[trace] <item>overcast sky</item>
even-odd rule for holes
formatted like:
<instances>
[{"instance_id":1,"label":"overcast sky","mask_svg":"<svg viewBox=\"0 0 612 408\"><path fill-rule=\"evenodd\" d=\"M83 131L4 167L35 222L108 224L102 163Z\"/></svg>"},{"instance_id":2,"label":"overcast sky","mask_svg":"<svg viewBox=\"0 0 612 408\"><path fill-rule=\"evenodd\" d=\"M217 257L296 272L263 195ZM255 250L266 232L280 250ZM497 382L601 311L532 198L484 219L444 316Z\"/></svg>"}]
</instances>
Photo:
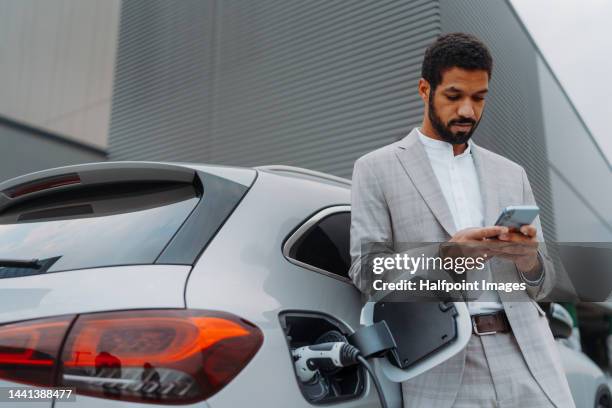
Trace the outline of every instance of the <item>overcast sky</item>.
<instances>
[{"instance_id":1,"label":"overcast sky","mask_svg":"<svg viewBox=\"0 0 612 408\"><path fill-rule=\"evenodd\" d=\"M612 161L612 0L510 0L554 72L568 94L610 162Z\"/></svg>"}]
</instances>

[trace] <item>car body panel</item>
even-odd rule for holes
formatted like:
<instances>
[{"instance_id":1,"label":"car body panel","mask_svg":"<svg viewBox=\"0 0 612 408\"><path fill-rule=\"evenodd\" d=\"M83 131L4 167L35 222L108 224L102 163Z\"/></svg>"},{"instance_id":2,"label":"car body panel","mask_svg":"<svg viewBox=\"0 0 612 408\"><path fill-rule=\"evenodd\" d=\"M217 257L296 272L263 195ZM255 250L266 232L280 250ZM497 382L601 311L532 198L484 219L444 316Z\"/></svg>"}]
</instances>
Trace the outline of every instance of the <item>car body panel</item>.
<instances>
[{"instance_id":1,"label":"car body panel","mask_svg":"<svg viewBox=\"0 0 612 408\"><path fill-rule=\"evenodd\" d=\"M247 187L251 186L257 175L257 171L247 168L228 166L199 164L191 163L170 163L168 164L183 165L192 169L221 177L239 184L241 184Z\"/></svg>"},{"instance_id":2,"label":"car body panel","mask_svg":"<svg viewBox=\"0 0 612 408\"><path fill-rule=\"evenodd\" d=\"M607 378L599 367L587 356L581 352L570 348L559 341L556 341L558 347L562 365L564 369L570 388L571 393L577 408L590 408L595 406L595 399L599 386L607 384Z\"/></svg>"},{"instance_id":3,"label":"car body panel","mask_svg":"<svg viewBox=\"0 0 612 408\"><path fill-rule=\"evenodd\" d=\"M184 285L191 267L179 265L137 265L133 266L110 267L60 272L6 279L0 279L0 323L14 322L23 320L68 314L85 313L103 311L146 308L184 308Z\"/></svg>"},{"instance_id":4,"label":"car body panel","mask_svg":"<svg viewBox=\"0 0 612 408\"><path fill-rule=\"evenodd\" d=\"M310 216L322 209L334 205L347 205L351 202L349 187L302 178L286 177L262 171L248 193L194 267L189 279L186 291L187 308L207 308L230 311L256 324L264 333L264 344L252 361L224 390L209 399L210 407L272 406L312 407L300 393L286 339L279 322L279 313L286 310L312 311L328 314L354 330L358 328L361 306L360 293L347 279L334 278L296 265L282 256L282 247L286 238ZM330 406L370 407L379 404L370 380L362 397ZM398 385L384 381L390 406L401 406L401 398ZM273 392L260 392L271 387ZM253 216L253 208L257 208L257 216Z\"/></svg>"}]
</instances>

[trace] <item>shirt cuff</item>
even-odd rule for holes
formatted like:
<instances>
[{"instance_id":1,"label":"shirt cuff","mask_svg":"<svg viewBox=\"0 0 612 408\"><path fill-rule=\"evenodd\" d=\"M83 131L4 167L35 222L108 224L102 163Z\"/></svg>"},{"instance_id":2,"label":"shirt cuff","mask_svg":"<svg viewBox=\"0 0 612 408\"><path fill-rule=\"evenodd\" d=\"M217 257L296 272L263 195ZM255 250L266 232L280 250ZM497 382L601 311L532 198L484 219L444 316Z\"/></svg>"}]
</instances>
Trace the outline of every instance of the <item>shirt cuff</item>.
<instances>
[{"instance_id":1,"label":"shirt cuff","mask_svg":"<svg viewBox=\"0 0 612 408\"><path fill-rule=\"evenodd\" d=\"M539 276L537 280L533 280L526 278L523 272L519 272L523 281L528 285L531 286L539 286L544 278L544 274L543 261L539 252L538 251L537 255L540 266L539 271Z\"/></svg>"}]
</instances>

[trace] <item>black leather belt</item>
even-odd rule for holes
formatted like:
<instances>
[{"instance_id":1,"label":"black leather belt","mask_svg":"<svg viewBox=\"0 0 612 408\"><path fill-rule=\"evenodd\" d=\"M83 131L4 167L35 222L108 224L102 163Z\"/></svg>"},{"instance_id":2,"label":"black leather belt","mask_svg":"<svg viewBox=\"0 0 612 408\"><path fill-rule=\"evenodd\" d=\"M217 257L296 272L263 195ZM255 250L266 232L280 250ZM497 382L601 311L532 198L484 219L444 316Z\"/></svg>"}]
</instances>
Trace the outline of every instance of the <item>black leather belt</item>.
<instances>
[{"instance_id":1,"label":"black leather belt","mask_svg":"<svg viewBox=\"0 0 612 408\"><path fill-rule=\"evenodd\" d=\"M500 311L495 313L471 315L473 333L480 336L485 335L494 334L499 332L506 333L512 330L507 318L505 311Z\"/></svg>"}]
</instances>

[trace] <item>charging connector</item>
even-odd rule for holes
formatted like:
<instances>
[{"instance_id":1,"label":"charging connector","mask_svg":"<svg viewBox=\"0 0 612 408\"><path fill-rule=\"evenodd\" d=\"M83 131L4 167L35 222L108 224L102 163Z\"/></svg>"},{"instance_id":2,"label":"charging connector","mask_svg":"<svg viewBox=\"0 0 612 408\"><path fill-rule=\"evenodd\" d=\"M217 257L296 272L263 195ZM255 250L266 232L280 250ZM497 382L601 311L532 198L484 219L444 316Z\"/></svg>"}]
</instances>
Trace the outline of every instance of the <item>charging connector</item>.
<instances>
[{"instance_id":1,"label":"charging connector","mask_svg":"<svg viewBox=\"0 0 612 408\"><path fill-rule=\"evenodd\" d=\"M345 342L330 342L301 347L293 350L292 353L297 374L301 382L306 383L310 382L316 375L319 370L326 372L332 371L338 368L351 366L358 363L357 357L360 353L357 348Z\"/></svg>"},{"instance_id":2,"label":"charging connector","mask_svg":"<svg viewBox=\"0 0 612 408\"><path fill-rule=\"evenodd\" d=\"M321 373L330 372L339 368L351 366L359 363L367 370L377 391L382 408L388 407L381 385L372 367L365 358L371 356L382 357L389 351L396 347L387 325L383 320L371 326L363 327L349 337L349 343L341 341L328 342L301 347L291 350L297 374L302 383L309 384L321 377Z\"/></svg>"}]
</instances>

